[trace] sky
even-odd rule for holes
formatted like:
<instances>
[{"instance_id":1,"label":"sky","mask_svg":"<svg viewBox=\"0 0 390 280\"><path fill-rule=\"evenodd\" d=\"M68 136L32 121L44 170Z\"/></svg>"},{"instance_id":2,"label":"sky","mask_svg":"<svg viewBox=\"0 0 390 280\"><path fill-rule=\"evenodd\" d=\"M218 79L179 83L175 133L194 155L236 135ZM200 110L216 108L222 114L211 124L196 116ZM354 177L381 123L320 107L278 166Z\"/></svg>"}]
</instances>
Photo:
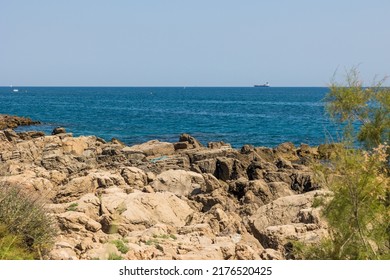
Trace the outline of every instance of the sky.
<instances>
[{"instance_id":1,"label":"sky","mask_svg":"<svg viewBox=\"0 0 390 280\"><path fill-rule=\"evenodd\" d=\"M390 0L382 0L187 0L19 0L0 0L0 86L33 86L250 86L268 81L273 86L327 86L335 70L341 78L346 70L358 64L363 81L371 83L374 78L390 75Z\"/></svg>"}]
</instances>

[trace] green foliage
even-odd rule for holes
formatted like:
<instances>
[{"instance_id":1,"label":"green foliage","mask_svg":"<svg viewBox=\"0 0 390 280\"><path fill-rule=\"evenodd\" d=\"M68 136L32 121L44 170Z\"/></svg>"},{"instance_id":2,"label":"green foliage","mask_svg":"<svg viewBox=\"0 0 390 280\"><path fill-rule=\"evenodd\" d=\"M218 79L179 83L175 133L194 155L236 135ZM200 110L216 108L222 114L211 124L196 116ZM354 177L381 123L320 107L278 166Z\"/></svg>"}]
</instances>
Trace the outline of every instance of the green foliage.
<instances>
[{"instance_id":1,"label":"green foliage","mask_svg":"<svg viewBox=\"0 0 390 280\"><path fill-rule=\"evenodd\" d=\"M34 255L29 249L23 241L23 237L15 234L10 233L4 225L0 224L0 260L29 260L34 259Z\"/></svg>"},{"instance_id":2,"label":"green foliage","mask_svg":"<svg viewBox=\"0 0 390 280\"><path fill-rule=\"evenodd\" d=\"M366 148L372 148L390 140L390 89L382 86L385 79L375 83L369 87L363 87L357 67L354 67L350 70L346 72L346 84L340 84L333 81L330 86L330 91L325 98L327 112L329 113L333 120L343 125L345 140L350 143L356 140L362 142ZM359 128L356 132L357 125Z\"/></svg>"},{"instance_id":3,"label":"green foliage","mask_svg":"<svg viewBox=\"0 0 390 280\"><path fill-rule=\"evenodd\" d=\"M108 260L123 260L123 257L114 253L113 253L109 255Z\"/></svg>"},{"instance_id":4,"label":"green foliage","mask_svg":"<svg viewBox=\"0 0 390 280\"><path fill-rule=\"evenodd\" d=\"M5 227L7 233L16 237L14 244L20 244L21 241L28 250L38 257L42 258L42 254L51 248L54 238L57 233L57 229L55 226L55 220L45 212L44 206L38 199L34 199L24 194L18 189L9 187L0 187L0 224ZM1 241L6 242L7 239L5 234Z\"/></svg>"},{"instance_id":5,"label":"green foliage","mask_svg":"<svg viewBox=\"0 0 390 280\"><path fill-rule=\"evenodd\" d=\"M386 173L386 146L381 145L370 153L359 150L345 149L328 166L322 165L316 169L316 177L320 184L330 189L334 193L333 198L324 204L323 213L328 223L330 236L315 246L303 246L298 243L293 244L295 257L309 259L390 259L390 210L387 195L389 193L390 179Z\"/></svg>"},{"instance_id":6,"label":"green foliage","mask_svg":"<svg viewBox=\"0 0 390 280\"><path fill-rule=\"evenodd\" d=\"M78 203L73 203L69 205L66 209L66 211L76 211L78 206Z\"/></svg>"},{"instance_id":7,"label":"green foliage","mask_svg":"<svg viewBox=\"0 0 390 280\"><path fill-rule=\"evenodd\" d=\"M129 247L125 244L124 243L122 240L113 240L112 242L117 248L121 253L125 254L129 251Z\"/></svg>"}]
</instances>

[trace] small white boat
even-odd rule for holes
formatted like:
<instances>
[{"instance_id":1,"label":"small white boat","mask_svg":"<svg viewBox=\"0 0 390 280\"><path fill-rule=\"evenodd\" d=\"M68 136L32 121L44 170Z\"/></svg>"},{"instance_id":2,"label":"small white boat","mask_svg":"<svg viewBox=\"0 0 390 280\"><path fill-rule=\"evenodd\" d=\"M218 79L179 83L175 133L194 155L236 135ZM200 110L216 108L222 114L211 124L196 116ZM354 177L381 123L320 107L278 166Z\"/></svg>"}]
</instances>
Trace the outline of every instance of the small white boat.
<instances>
[{"instance_id":1,"label":"small white boat","mask_svg":"<svg viewBox=\"0 0 390 280\"><path fill-rule=\"evenodd\" d=\"M19 92L19 89L13 89L12 91L16 93Z\"/></svg>"}]
</instances>

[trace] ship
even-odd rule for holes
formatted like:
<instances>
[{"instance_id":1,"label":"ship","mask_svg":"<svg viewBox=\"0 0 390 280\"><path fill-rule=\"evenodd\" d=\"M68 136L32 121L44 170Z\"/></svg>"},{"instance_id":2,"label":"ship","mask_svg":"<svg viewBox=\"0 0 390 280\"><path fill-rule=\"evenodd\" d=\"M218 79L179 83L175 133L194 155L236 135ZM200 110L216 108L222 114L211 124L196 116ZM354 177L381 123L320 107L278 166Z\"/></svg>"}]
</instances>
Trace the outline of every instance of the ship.
<instances>
[{"instance_id":1,"label":"ship","mask_svg":"<svg viewBox=\"0 0 390 280\"><path fill-rule=\"evenodd\" d=\"M257 84L253 86L255 87L270 87L270 86L269 82L264 83L266 84Z\"/></svg>"}]
</instances>

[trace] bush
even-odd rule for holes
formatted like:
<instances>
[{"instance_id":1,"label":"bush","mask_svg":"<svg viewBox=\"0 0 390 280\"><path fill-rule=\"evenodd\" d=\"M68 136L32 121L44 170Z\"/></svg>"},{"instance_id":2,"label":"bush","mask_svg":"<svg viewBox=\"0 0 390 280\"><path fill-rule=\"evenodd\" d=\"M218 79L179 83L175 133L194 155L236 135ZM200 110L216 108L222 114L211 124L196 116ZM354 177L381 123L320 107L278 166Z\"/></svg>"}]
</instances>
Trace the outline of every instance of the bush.
<instances>
[{"instance_id":1,"label":"bush","mask_svg":"<svg viewBox=\"0 0 390 280\"><path fill-rule=\"evenodd\" d=\"M15 244L23 244L26 249L37 258L43 258L42 254L45 254L51 247L57 232L54 219L46 213L42 202L38 199L33 199L32 197L22 193L20 189L3 186L0 190L0 223L3 228L3 237L1 237L1 241L6 243L7 237L12 236L15 238Z\"/></svg>"},{"instance_id":2,"label":"bush","mask_svg":"<svg viewBox=\"0 0 390 280\"><path fill-rule=\"evenodd\" d=\"M121 240L113 240L112 243L117 247L118 251L119 251L124 254L125 254L129 251L129 247Z\"/></svg>"},{"instance_id":3,"label":"bush","mask_svg":"<svg viewBox=\"0 0 390 280\"><path fill-rule=\"evenodd\" d=\"M322 203L323 214L329 224L329 238L324 239L321 243L311 246L306 246L298 242L292 242L293 248L293 257L307 259L390 259L390 160L390 148L386 144L390 139L390 89L382 87L384 79L370 87L363 87L359 77L358 69L356 67L346 72L346 84L331 83L329 94L325 98L327 110L333 120L340 124L345 136L335 150L333 145L323 145L319 152L330 161L314 167L317 183L333 191L333 198L323 202L317 201L316 204ZM357 142L361 142L366 150L358 149Z\"/></svg>"},{"instance_id":4,"label":"bush","mask_svg":"<svg viewBox=\"0 0 390 280\"><path fill-rule=\"evenodd\" d=\"M385 78L369 87L364 87L359 74L357 67L354 67L346 72L346 83L342 84L333 81L330 85L330 91L325 98L326 106L327 111L333 120L343 125L345 140L351 142L357 140L364 144L366 148L372 148L377 146L382 143L389 142L390 138L390 89L382 86L385 80Z\"/></svg>"},{"instance_id":5,"label":"bush","mask_svg":"<svg viewBox=\"0 0 390 280\"><path fill-rule=\"evenodd\" d=\"M34 255L29 249L23 241L23 237L15 234L10 233L4 225L0 224L0 260L29 260L34 259Z\"/></svg>"},{"instance_id":6,"label":"bush","mask_svg":"<svg viewBox=\"0 0 390 280\"><path fill-rule=\"evenodd\" d=\"M322 204L324 216L329 226L329 238L324 239L321 243L314 246L306 246L297 242L293 243L294 253L294 258L311 259L390 259L390 212L388 194L390 190L390 179L386 172L386 154L387 146L380 145L369 152L355 149L347 149L339 150L336 157L328 164L315 166L316 182L333 191L333 197L328 201L317 201L316 204Z\"/></svg>"}]
</instances>

